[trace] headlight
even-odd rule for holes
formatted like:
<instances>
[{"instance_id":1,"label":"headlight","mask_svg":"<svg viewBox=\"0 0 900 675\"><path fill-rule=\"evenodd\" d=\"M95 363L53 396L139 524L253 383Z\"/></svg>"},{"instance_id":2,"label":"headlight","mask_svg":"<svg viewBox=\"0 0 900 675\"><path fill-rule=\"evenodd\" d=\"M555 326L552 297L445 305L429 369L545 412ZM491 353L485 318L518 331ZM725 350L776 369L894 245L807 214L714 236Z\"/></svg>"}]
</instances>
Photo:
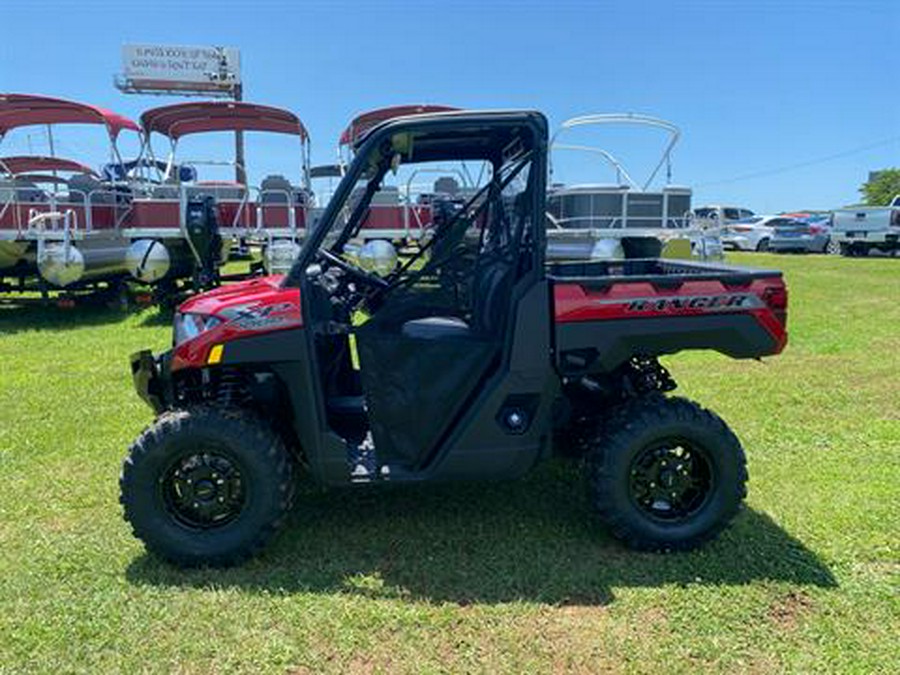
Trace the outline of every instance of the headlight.
<instances>
[{"instance_id":1,"label":"headlight","mask_svg":"<svg viewBox=\"0 0 900 675\"><path fill-rule=\"evenodd\" d=\"M187 313L175 313L174 322L173 340L176 347L186 341L194 338L222 323L220 319L210 315Z\"/></svg>"}]
</instances>

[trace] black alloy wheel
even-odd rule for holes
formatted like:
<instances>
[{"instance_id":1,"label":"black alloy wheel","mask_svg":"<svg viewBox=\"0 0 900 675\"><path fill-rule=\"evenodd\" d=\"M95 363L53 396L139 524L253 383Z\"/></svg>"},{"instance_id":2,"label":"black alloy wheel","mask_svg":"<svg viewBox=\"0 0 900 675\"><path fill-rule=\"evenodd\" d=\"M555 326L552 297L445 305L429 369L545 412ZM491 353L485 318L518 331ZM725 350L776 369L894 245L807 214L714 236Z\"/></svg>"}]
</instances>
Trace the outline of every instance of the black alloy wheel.
<instances>
[{"instance_id":1,"label":"black alloy wheel","mask_svg":"<svg viewBox=\"0 0 900 675\"><path fill-rule=\"evenodd\" d=\"M592 440L587 456L588 481L592 506L614 535L631 547L641 550L690 550L715 537L736 515L746 494L746 459L739 441L720 417L691 401L652 394L624 404L610 416Z\"/></svg>"}]
</instances>

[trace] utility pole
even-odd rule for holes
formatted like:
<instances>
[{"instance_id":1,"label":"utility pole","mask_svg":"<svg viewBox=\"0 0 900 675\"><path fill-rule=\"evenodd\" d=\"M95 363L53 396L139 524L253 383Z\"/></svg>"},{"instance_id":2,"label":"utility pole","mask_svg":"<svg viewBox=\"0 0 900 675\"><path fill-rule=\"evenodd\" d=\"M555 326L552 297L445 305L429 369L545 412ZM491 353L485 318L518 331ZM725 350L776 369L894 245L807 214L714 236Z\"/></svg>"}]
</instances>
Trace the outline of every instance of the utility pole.
<instances>
[{"instance_id":1,"label":"utility pole","mask_svg":"<svg viewBox=\"0 0 900 675\"><path fill-rule=\"evenodd\" d=\"M54 137L53 136L52 125L47 124L47 128L48 140L50 156L55 157ZM58 190L58 184L54 179L52 190L55 195ZM55 168L52 171L53 178L57 178L57 172Z\"/></svg>"},{"instance_id":2,"label":"utility pole","mask_svg":"<svg viewBox=\"0 0 900 675\"><path fill-rule=\"evenodd\" d=\"M247 186L247 179L245 170L244 147L244 135L242 130L235 131L235 179L239 184ZM234 95L234 99L237 103L242 101L242 84L238 83L233 86Z\"/></svg>"}]
</instances>

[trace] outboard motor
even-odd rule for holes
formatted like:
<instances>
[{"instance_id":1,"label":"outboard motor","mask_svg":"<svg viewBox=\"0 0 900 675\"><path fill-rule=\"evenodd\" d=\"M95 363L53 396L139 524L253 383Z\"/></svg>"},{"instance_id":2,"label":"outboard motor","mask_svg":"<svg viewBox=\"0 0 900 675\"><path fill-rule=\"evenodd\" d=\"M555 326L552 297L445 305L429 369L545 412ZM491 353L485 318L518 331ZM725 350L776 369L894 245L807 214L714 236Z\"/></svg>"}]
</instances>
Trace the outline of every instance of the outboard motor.
<instances>
[{"instance_id":1,"label":"outboard motor","mask_svg":"<svg viewBox=\"0 0 900 675\"><path fill-rule=\"evenodd\" d=\"M215 201L212 196L198 195L189 198L187 202L185 222L187 236L196 259L195 282L197 286L202 287L213 285L218 282L218 268L222 261L222 239L219 231Z\"/></svg>"}]
</instances>

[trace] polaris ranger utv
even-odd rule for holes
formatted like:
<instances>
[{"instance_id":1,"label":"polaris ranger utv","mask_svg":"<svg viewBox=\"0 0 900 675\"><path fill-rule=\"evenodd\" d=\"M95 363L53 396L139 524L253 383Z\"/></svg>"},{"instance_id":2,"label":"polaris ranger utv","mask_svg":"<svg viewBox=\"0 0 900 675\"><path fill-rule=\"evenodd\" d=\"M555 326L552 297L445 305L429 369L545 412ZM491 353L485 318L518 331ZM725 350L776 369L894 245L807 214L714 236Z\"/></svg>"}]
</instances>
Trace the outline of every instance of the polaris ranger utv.
<instances>
[{"instance_id":1,"label":"polaris ranger utv","mask_svg":"<svg viewBox=\"0 0 900 675\"><path fill-rule=\"evenodd\" d=\"M259 551L279 529L292 506L294 480L301 469L321 485L341 486L465 479L512 479L555 454L577 457L585 464L592 505L615 535L639 550L689 549L713 537L734 517L745 494L745 457L739 441L719 417L689 400L665 396L676 385L656 357L686 349L712 349L740 359L779 353L785 345L786 291L780 273L695 263L649 259L547 265L544 258L547 122L539 112L461 112L407 116L382 123L360 140L357 155L289 273L222 287L190 299L175 313L174 348L156 357L146 350L131 357L136 390L159 416L132 445L121 474L121 498L126 518L149 550L179 565L232 565ZM490 167L482 189L435 220L433 237L402 262L386 240L352 245L386 176L401 165L436 161L479 161Z\"/></svg>"}]
</instances>

